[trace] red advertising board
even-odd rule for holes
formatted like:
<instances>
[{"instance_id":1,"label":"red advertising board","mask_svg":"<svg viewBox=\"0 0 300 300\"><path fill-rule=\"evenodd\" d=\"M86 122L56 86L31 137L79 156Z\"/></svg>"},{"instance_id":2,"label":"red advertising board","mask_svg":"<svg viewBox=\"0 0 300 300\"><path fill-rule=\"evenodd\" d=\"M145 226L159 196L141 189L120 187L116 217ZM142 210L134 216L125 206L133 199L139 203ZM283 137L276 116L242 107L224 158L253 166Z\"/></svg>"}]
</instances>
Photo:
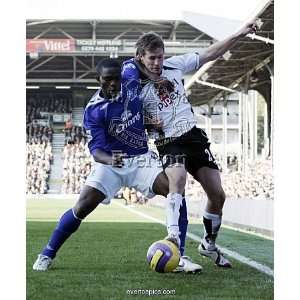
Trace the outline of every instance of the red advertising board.
<instances>
[{"instance_id":1,"label":"red advertising board","mask_svg":"<svg viewBox=\"0 0 300 300\"><path fill-rule=\"evenodd\" d=\"M75 51L75 40L71 39L27 39L26 42L26 53L45 52L70 52Z\"/></svg>"}]
</instances>

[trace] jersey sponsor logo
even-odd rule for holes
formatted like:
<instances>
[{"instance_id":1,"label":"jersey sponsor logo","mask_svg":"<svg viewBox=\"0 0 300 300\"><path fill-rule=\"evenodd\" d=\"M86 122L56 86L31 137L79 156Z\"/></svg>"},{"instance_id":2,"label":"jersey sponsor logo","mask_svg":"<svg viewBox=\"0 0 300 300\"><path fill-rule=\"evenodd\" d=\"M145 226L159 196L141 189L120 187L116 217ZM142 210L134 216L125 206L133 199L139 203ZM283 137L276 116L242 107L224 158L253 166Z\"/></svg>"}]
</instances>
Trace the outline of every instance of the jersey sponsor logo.
<instances>
[{"instance_id":1,"label":"jersey sponsor logo","mask_svg":"<svg viewBox=\"0 0 300 300\"><path fill-rule=\"evenodd\" d=\"M123 123L124 123L129 119L132 117L132 112L129 110L125 111L124 111L121 116L121 119Z\"/></svg>"},{"instance_id":2,"label":"jersey sponsor logo","mask_svg":"<svg viewBox=\"0 0 300 300\"><path fill-rule=\"evenodd\" d=\"M142 122L142 115L140 111L135 114L134 115L131 111L127 111L122 113L121 117L113 117L110 122L108 131L110 135L114 136L116 139L122 143L134 148L146 148L146 142L147 138L142 125L142 129L140 129L140 122Z\"/></svg>"},{"instance_id":3,"label":"jersey sponsor logo","mask_svg":"<svg viewBox=\"0 0 300 300\"><path fill-rule=\"evenodd\" d=\"M160 103L158 103L158 107L159 111L161 111L171 105L174 105L176 100L179 104L181 96L178 89L176 89L172 92L170 93L164 88L162 88L157 91L157 96L159 97L160 101ZM173 86L178 86L178 83L175 78L171 82L175 85Z\"/></svg>"},{"instance_id":4,"label":"jersey sponsor logo","mask_svg":"<svg viewBox=\"0 0 300 300\"><path fill-rule=\"evenodd\" d=\"M139 112L136 114L134 116L130 110L123 112L120 119L114 119L112 120L111 129L114 129L109 131L113 132L111 133L114 134L119 134L126 130L126 129L134 124L141 119L141 113ZM121 124L120 122L121 120Z\"/></svg>"},{"instance_id":5,"label":"jersey sponsor logo","mask_svg":"<svg viewBox=\"0 0 300 300\"><path fill-rule=\"evenodd\" d=\"M174 103L173 102L170 98L165 98L163 101L160 97L161 102L159 104L158 102L158 107L159 111L161 111L165 108L166 108Z\"/></svg>"}]
</instances>

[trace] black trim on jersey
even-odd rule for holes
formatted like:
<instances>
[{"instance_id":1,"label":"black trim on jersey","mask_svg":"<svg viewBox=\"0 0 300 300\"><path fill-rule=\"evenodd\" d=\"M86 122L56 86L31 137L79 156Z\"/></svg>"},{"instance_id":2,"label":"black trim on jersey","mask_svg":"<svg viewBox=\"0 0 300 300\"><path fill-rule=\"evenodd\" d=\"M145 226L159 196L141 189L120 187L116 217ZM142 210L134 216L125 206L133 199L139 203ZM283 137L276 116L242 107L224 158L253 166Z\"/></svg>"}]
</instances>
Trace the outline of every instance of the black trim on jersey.
<instances>
[{"instance_id":1,"label":"black trim on jersey","mask_svg":"<svg viewBox=\"0 0 300 300\"><path fill-rule=\"evenodd\" d=\"M163 66L163 69L166 70L180 70L177 68L169 67L165 66Z\"/></svg>"},{"instance_id":2,"label":"black trim on jersey","mask_svg":"<svg viewBox=\"0 0 300 300\"><path fill-rule=\"evenodd\" d=\"M149 78L139 71L139 74L141 82L141 88L142 88L148 84L150 80Z\"/></svg>"}]
</instances>

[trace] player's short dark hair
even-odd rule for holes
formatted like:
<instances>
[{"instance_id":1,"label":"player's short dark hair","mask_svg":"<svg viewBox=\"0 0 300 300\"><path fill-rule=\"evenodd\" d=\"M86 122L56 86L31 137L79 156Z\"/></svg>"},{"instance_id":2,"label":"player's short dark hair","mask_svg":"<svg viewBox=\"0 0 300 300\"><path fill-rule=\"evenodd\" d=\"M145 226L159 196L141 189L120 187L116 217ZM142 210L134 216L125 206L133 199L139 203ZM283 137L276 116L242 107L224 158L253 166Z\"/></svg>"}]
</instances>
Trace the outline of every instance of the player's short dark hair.
<instances>
[{"instance_id":1,"label":"player's short dark hair","mask_svg":"<svg viewBox=\"0 0 300 300\"><path fill-rule=\"evenodd\" d=\"M159 48L163 49L164 51L164 44L162 39L160 36L153 32L149 32L141 36L136 43L136 54L139 55L144 55L146 50L151 51L155 50Z\"/></svg>"},{"instance_id":2,"label":"player's short dark hair","mask_svg":"<svg viewBox=\"0 0 300 300\"><path fill-rule=\"evenodd\" d=\"M120 70L121 73L121 67L120 62L116 59L110 58L106 58L101 60L97 63L96 68L97 76L101 75L102 73L103 68L108 68L108 67L112 68L116 68Z\"/></svg>"}]
</instances>

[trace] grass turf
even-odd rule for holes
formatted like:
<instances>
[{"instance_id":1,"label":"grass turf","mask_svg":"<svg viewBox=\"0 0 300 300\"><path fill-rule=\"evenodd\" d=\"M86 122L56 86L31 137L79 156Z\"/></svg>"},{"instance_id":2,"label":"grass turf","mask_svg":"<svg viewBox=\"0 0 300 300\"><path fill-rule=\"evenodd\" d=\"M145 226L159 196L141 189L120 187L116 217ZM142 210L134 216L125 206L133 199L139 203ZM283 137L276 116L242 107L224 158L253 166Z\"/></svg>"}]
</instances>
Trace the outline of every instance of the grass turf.
<instances>
[{"instance_id":1,"label":"grass turf","mask_svg":"<svg viewBox=\"0 0 300 300\"><path fill-rule=\"evenodd\" d=\"M127 290L136 290L141 289L146 290L175 291L175 295L169 296L155 296L155 298L172 299L273 299L273 279L241 263L234 261L234 269L221 269L214 266L210 260L200 257L196 252L197 242L187 240L188 253L199 263L203 266L204 270L202 274L193 275L189 274L160 274L149 270L146 261L146 252L150 244L161 237L166 232L160 224L142 223L117 223L105 222L97 223L87 222L83 223L79 231L70 238L60 251L51 270L47 272L35 272L31 269L33 263L55 226L55 222L27 222L27 299L33 300L38 299L46 300L65 299L123 299L127 298L142 299L148 296L135 296L127 294Z\"/></svg>"},{"instance_id":2,"label":"grass turf","mask_svg":"<svg viewBox=\"0 0 300 300\"><path fill-rule=\"evenodd\" d=\"M79 230L61 248L52 269L48 272L36 272L32 271L32 265L42 248L46 244L59 216L68 208L73 206L74 199L45 199L41 200L33 199L27 201L27 268L27 299L31 300L40 299L46 300L83 299L145 299L148 295L128 295L128 290L138 293L154 290L158 293L172 293L172 295L156 295L154 299L273 299L273 278L232 259L234 269L225 270L218 268L208 259L199 256L196 249L199 243L189 239L186 243L186 253L203 266L203 273L195 275L189 274L159 274L150 270L146 262L146 252L152 242L161 238L166 234L165 228L158 224L154 224L140 216L138 216L114 203L109 206L101 206L94 211L81 226ZM256 260L269 266L273 265L273 242L259 237L226 229L223 228L218 241L220 245ZM164 220L164 213L161 209L145 206L136 206L135 209L159 219ZM202 227L198 220L190 219L189 230L197 235L202 234Z\"/></svg>"}]
</instances>

